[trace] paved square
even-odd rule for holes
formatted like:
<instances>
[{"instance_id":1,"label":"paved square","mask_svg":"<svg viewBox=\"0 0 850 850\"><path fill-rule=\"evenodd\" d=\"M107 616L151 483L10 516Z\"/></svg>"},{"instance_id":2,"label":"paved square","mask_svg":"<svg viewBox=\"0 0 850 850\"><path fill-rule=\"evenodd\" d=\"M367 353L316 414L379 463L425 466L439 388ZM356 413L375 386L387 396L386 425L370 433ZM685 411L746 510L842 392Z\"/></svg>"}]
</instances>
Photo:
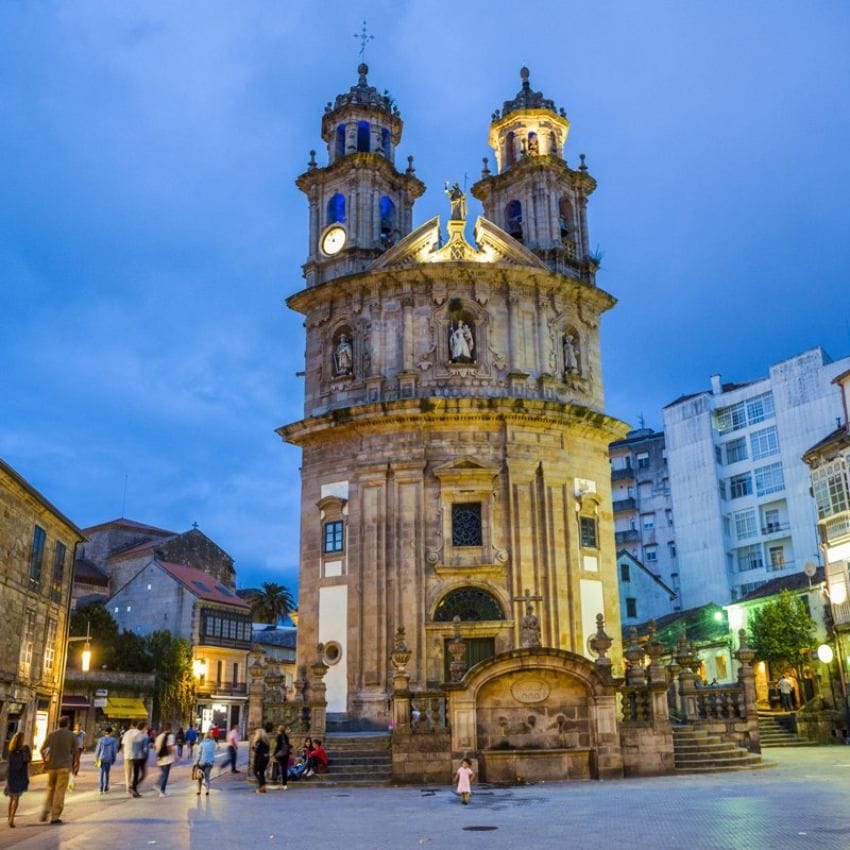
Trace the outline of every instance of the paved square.
<instances>
[{"instance_id":1,"label":"paved square","mask_svg":"<svg viewBox=\"0 0 850 850\"><path fill-rule=\"evenodd\" d=\"M44 779L38 778L23 799L16 830L0 827L0 848L84 850L228 850L232 848L337 848L371 850L375 848L445 850L460 848L568 848L572 850L620 850L624 848L772 850L846 850L850 844L850 746L769 750L766 757L778 765L773 769L741 773L500 788L476 787L470 807L461 806L449 787L351 788L304 783L258 796L243 774L216 777L210 797L196 797L187 764L177 765L167 798L158 798L153 781L159 770L152 768L139 800L127 799L119 781L108 797L101 801L94 789L94 765L86 763L78 789L68 795L62 826L51 827L37 823Z\"/></svg>"}]
</instances>

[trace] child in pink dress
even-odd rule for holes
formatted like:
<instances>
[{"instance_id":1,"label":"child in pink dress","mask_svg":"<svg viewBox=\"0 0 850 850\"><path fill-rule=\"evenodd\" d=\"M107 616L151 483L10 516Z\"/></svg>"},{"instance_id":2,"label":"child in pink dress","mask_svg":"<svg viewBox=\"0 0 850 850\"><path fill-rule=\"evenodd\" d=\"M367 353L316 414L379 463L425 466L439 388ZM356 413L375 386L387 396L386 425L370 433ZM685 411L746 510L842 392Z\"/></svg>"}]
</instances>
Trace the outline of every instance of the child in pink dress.
<instances>
[{"instance_id":1,"label":"child in pink dress","mask_svg":"<svg viewBox=\"0 0 850 850\"><path fill-rule=\"evenodd\" d=\"M468 805L471 792L470 782L474 780L474 774L471 768L471 763L469 759L464 758L456 772L454 777L457 782L457 793L461 795L463 804Z\"/></svg>"}]
</instances>

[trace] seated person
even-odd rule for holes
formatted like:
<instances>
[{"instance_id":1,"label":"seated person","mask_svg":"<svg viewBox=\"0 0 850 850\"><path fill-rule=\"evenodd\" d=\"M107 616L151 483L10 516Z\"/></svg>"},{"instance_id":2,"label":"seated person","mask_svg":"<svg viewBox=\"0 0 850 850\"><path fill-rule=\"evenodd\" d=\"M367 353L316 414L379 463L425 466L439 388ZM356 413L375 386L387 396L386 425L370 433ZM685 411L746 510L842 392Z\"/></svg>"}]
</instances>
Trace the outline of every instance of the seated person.
<instances>
[{"instance_id":1,"label":"seated person","mask_svg":"<svg viewBox=\"0 0 850 850\"><path fill-rule=\"evenodd\" d=\"M321 739L315 739L313 749L307 761L307 776L313 775L317 772L326 772L328 767L329 759L327 754L322 745Z\"/></svg>"},{"instance_id":2,"label":"seated person","mask_svg":"<svg viewBox=\"0 0 850 850\"><path fill-rule=\"evenodd\" d=\"M297 763L288 769L287 773L288 779L299 780L307 770L307 765L305 761L298 761Z\"/></svg>"}]
</instances>

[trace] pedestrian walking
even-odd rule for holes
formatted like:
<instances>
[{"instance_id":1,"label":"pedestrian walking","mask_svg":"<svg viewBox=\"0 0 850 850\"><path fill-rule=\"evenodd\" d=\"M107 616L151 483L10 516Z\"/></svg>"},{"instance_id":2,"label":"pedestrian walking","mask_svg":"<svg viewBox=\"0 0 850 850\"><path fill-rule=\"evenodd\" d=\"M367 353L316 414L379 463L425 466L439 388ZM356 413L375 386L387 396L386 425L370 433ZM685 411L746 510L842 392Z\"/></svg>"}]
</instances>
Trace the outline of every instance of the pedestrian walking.
<instances>
[{"instance_id":1,"label":"pedestrian walking","mask_svg":"<svg viewBox=\"0 0 850 850\"><path fill-rule=\"evenodd\" d=\"M43 823L49 819L51 824L62 824L61 816L64 806L65 795L74 762L77 745L77 737L69 728L69 721L67 717L60 717L58 724L58 728L49 734L41 749L47 772L47 789L40 819Z\"/></svg>"},{"instance_id":2,"label":"pedestrian walking","mask_svg":"<svg viewBox=\"0 0 850 850\"><path fill-rule=\"evenodd\" d=\"M191 722L185 733L185 740L188 750L188 757L190 761L193 761L193 749L198 740L198 733Z\"/></svg>"},{"instance_id":3,"label":"pedestrian walking","mask_svg":"<svg viewBox=\"0 0 850 850\"><path fill-rule=\"evenodd\" d=\"M132 797L133 753L133 747L136 740L142 734L136 728L133 723L123 733L120 746L123 758L123 765L125 784L125 790L128 795Z\"/></svg>"},{"instance_id":4,"label":"pedestrian walking","mask_svg":"<svg viewBox=\"0 0 850 850\"><path fill-rule=\"evenodd\" d=\"M793 685L790 679L783 673L777 683L780 694L781 704L784 711L792 711L792 699Z\"/></svg>"},{"instance_id":5,"label":"pedestrian walking","mask_svg":"<svg viewBox=\"0 0 850 850\"><path fill-rule=\"evenodd\" d=\"M112 727L108 725L105 729L105 734L98 740L95 752L96 764L99 769L99 792L102 796L109 791L109 783L111 766L117 759L118 747L118 743L112 735Z\"/></svg>"},{"instance_id":6,"label":"pedestrian walking","mask_svg":"<svg viewBox=\"0 0 850 850\"><path fill-rule=\"evenodd\" d=\"M175 742L177 753L177 759L181 760L183 756L183 751L185 744L185 733L183 727L179 726L175 736Z\"/></svg>"},{"instance_id":7,"label":"pedestrian walking","mask_svg":"<svg viewBox=\"0 0 850 850\"><path fill-rule=\"evenodd\" d=\"M10 829L15 827L14 819L19 803L21 795L28 790L29 782L29 765L31 761L31 750L24 742L23 732L18 731L12 738L9 744L6 782L4 793L9 797L8 808L8 822Z\"/></svg>"},{"instance_id":8,"label":"pedestrian walking","mask_svg":"<svg viewBox=\"0 0 850 850\"><path fill-rule=\"evenodd\" d=\"M197 777L198 785L197 795L200 796L203 783L206 789L206 795L209 795L210 787L210 778L213 765L215 760L216 744L211 732L209 729L205 734L198 747L196 758L194 764L193 776Z\"/></svg>"},{"instance_id":9,"label":"pedestrian walking","mask_svg":"<svg viewBox=\"0 0 850 850\"><path fill-rule=\"evenodd\" d=\"M155 748L157 764L160 768L160 775L158 784L160 797L166 796L166 788L168 781L171 767L175 760L174 749L175 751L175 737L171 732L171 723L164 723L163 730L155 740Z\"/></svg>"},{"instance_id":10,"label":"pedestrian walking","mask_svg":"<svg viewBox=\"0 0 850 850\"><path fill-rule=\"evenodd\" d=\"M258 784L257 793L266 793L266 771L269 763L270 749L269 733L273 731L273 727L271 723L267 723L265 727L258 727L255 733L252 746L253 754L253 764L254 774L257 779Z\"/></svg>"},{"instance_id":11,"label":"pedestrian walking","mask_svg":"<svg viewBox=\"0 0 850 850\"><path fill-rule=\"evenodd\" d=\"M146 731L147 722L141 719L137 725L137 734L132 743L132 764L133 772L131 790L131 796L137 798L141 796L138 789L140 784L143 782L146 776L146 767L150 749L150 738Z\"/></svg>"},{"instance_id":12,"label":"pedestrian walking","mask_svg":"<svg viewBox=\"0 0 850 850\"><path fill-rule=\"evenodd\" d=\"M238 747L240 742L240 738L238 729L238 725L234 724L229 731L227 735L227 758L223 767L229 764L231 773L239 773L237 766Z\"/></svg>"},{"instance_id":13,"label":"pedestrian walking","mask_svg":"<svg viewBox=\"0 0 850 850\"><path fill-rule=\"evenodd\" d=\"M288 770L291 751L291 745L285 727L281 725L278 727L273 756L277 771L277 778L282 788L286 790L288 786Z\"/></svg>"},{"instance_id":14,"label":"pedestrian walking","mask_svg":"<svg viewBox=\"0 0 850 850\"><path fill-rule=\"evenodd\" d=\"M457 782L457 793L461 796L463 805L468 805L471 793L471 783L475 778L472 769L471 760L464 758L456 772L454 778Z\"/></svg>"}]
</instances>

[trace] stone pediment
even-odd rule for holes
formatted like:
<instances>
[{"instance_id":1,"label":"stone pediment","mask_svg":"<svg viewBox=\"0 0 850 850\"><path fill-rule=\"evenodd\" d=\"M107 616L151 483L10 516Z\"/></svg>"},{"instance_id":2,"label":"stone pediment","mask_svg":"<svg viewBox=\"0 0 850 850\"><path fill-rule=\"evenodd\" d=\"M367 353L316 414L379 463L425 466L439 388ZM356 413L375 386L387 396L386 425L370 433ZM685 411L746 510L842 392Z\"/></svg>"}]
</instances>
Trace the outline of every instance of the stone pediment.
<instances>
[{"instance_id":1,"label":"stone pediment","mask_svg":"<svg viewBox=\"0 0 850 850\"><path fill-rule=\"evenodd\" d=\"M448 220L448 239L442 243L439 217L436 216L412 232L378 258L370 267L370 271L393 268L400 268L436 262L471 262L532 267L547 270L545 263L527 248L492 222L481 216L477 218L474 227L475 246L469 243L464 235L465 221Z\"/></svg>"},{"instance_id":2,"label":"stone pediment","mask_svg":"<svg viewBox=\"0 0 850 850\"><path fill-rule=\"evenodd\" d=\"M462 456L452 461L435 467L433 471L435 476L444 482L459 481L470 482L478 482L487 487L499 473L498 467L483 463L470 456Z\"/></svg>"}]
</instances>

